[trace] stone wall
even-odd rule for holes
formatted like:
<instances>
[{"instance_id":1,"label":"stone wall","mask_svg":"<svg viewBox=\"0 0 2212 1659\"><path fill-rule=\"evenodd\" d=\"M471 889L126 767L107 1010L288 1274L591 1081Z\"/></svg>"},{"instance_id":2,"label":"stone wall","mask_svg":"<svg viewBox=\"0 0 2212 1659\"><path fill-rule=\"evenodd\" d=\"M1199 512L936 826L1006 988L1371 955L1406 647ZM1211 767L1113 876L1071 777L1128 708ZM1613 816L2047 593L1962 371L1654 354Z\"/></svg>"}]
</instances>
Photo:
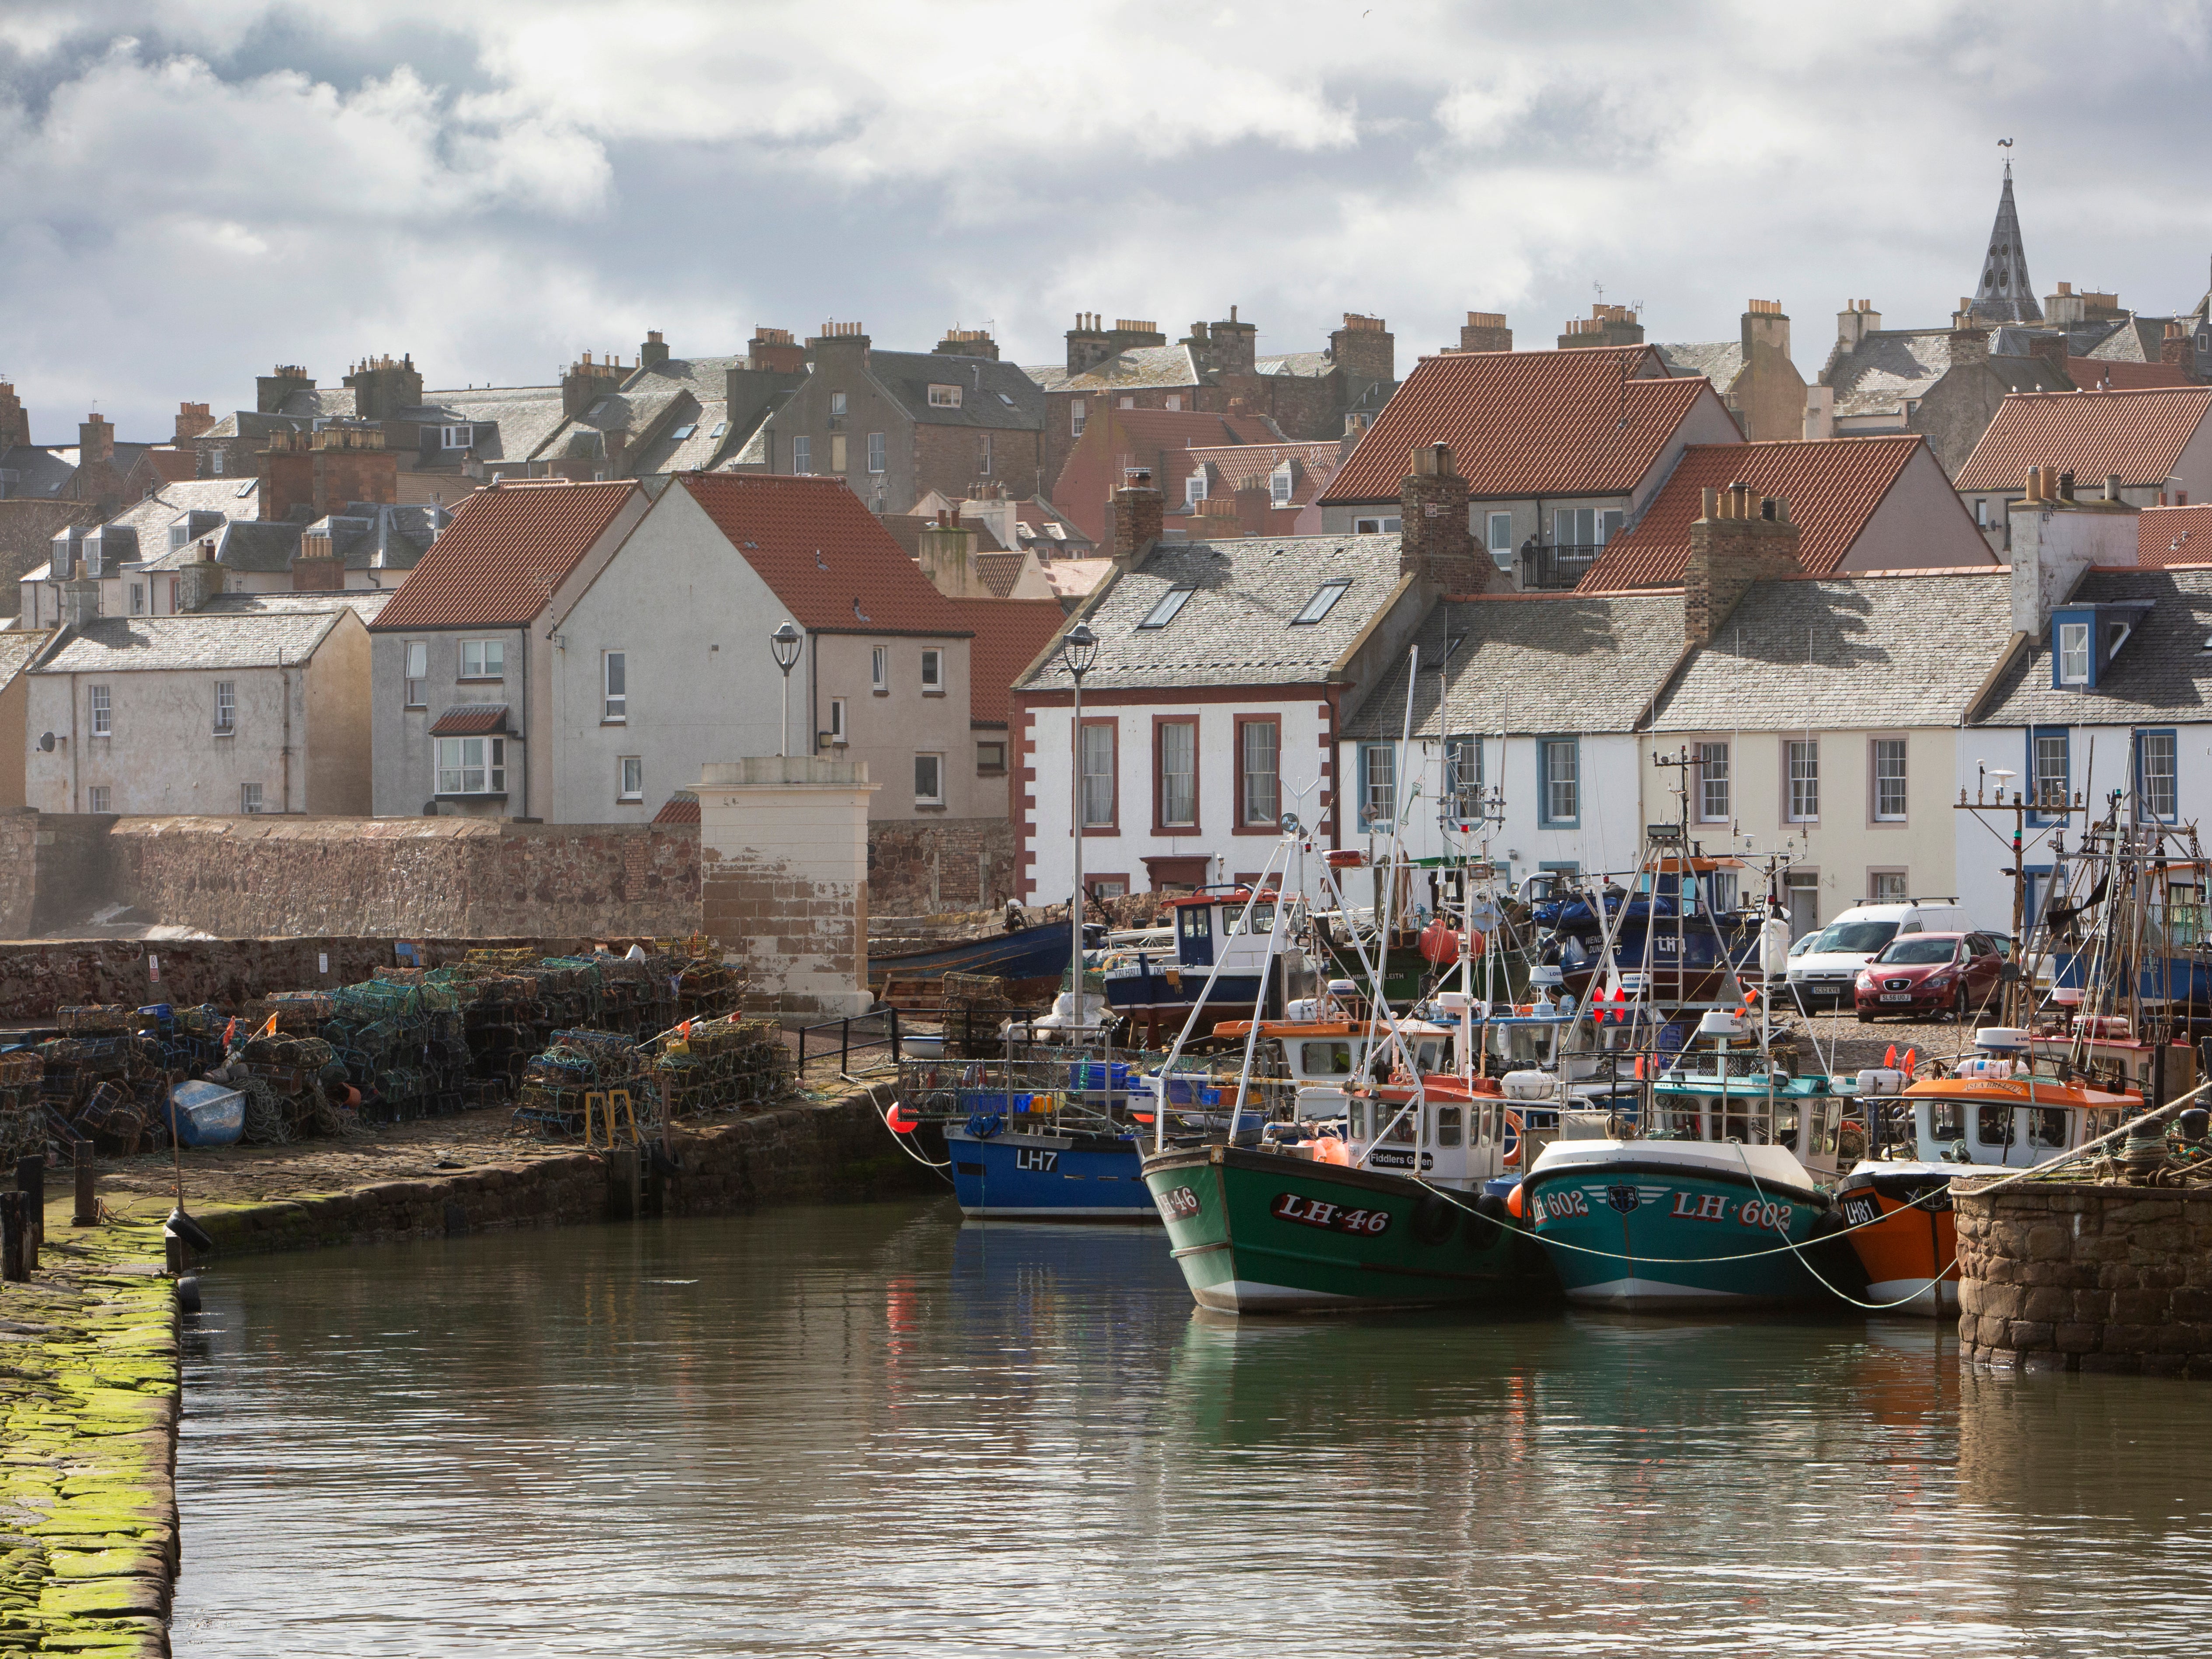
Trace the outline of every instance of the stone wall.
<instances>
[{"instance_id":1,"label":"stone wall","mask_svg":"<svg viewBox=\"0 0 2212 1659\"><path fill-rule=\"evenodd\" d=\"M2074 1370L2212 1374L2212 1191L2037 1182L1981 1191L1964 1182L1953 1188L1958 1231L1962 1352L1970 1361L1994 1366Z\"/></svg>"},{"instance_id":2,"label":"stone wall","mask_svg":"<svg viewBox=\"0 0 2212 1659\"><path fill-rule=\"evenodd\" d=\"M21 939L86 919L103 901L106 881L106 836L113 819L104 816L42 814L27 807L0 812L0 939Z\"/></svg>"},{"instance_id":3,"label":"stone wall","mask_svg":"<svg viewBox=\"0 0 2212 1659\"><path fill-rule=\"evenodd\" d=\"M908 917L1000 908L1017 893L1014 832L1010 820L1003 817L927 822L876 820L869 824L867 869L870 915Z\"/></svg>"},{"instance_id":4,"label":"stone wall","mask_svg":"<svg viewBox=\"0 0 2212 1659\"><path fill-rule=\"evenodd\" d=\"M388 1182L339 1194L223 1210L204 1209L196 1217L214 1238L219 1253L276 1250L471 1231L581 1224L606 1218L609 1198L606 1157L581 1152L568 1156L471 1169L438 1181ZM879 1117L889 1099L887 1086L826 1105L794 1104L702 1127L678 1127L673 1141L682 1170L669 1180L664 1214L723 1214L765 1204L864 1200L945 1189L939 1178L898 1149Z\"/></svg>"},{"instance_id":5,"label":"stone wall","mask_svg":"<svg viewBox=\"0 0 2212 1659\"><path fill-rule=\"evenodd\" d=\"M133 905L137 919L231 938L286 934L461 938L501 935L686 936L699 930L699 839L696 826L551 826L453 817L375 818L141 817L118 821L108 838L107 886L114 899Z\"/></svg>"}]
</instances>

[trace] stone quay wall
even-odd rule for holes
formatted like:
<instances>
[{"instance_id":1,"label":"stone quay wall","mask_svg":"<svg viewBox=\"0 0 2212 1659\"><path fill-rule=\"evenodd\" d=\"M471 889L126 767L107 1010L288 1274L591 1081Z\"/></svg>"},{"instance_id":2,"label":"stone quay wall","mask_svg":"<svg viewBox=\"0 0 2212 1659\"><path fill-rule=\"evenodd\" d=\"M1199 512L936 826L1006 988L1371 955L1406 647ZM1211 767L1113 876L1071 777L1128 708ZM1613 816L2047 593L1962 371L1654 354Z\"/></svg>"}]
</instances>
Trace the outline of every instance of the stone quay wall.
<instances>
[{"instance_id":1,"label":"stone quay wall","mask_svg":"<svg viewBox=\"0 0 2212 1659\"><path fill-rule=\"evenodd\" d=\"M610 1185L606 1154L581 1152L472 1168L438 1180L386 1182L332 1194L195 1212L221 1255L360 1243L390 1239L599 1222L608 1217ZM726 1214L764 1205L878 1199L945 1190L945 1183L895 1146L879 1115L890 1104L889 1085L823 1105L799 1103L718 1123L678 1125L672 1139L682 1168L668 1180L663 1213L670 1216Z\"/></svg>"},{"instance_id":2,"label":"stone quay wall","mask_svg":"<svg viewBox=\"0 0 2212 1659\"><path fill-rule=\"evenodd\" d=\"M2019 1182L1992 1191L1963 1182L1953 1188L1958 1234L1961 1352L1971 1362L1996 1367L2212 1376L2212 1191L2077 1183Z\"/></svg>"},{"instance_id":3,"label":"stone quay wall","mask_svg":"<svg viewBox=\"0 0 2212 1659\"><path fill-rule=\"evenodd\" d=\"M1018 894L1015 839L1012 822L1003 817L929 821L872 820L868 826L867 874L870 917L909 917L1000 908Z\"/></svg>"}]
</instances>

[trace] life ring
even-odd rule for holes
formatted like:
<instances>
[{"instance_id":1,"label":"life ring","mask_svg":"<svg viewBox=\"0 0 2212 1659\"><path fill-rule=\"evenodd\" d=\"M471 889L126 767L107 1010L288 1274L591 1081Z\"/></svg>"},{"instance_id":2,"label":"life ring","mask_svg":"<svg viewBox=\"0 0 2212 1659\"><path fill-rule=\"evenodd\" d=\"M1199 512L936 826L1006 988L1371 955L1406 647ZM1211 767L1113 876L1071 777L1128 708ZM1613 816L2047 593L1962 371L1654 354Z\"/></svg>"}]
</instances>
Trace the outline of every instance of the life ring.
<instances>
[{"instance_id":1,"label":"life ring","mask_svg":"<svg viewBox=\"0 0 2212 1659\"><path fill-rule=\"evenodd\" d=\"M1501 1154L1501 1164L1509 1168L1518 1167L1521 1163L1523 1125L1517 1112L1508 1109L1504 1115L1505 1126L1512 1136L1511 1144Z\"/></svg>"}]
</instances>

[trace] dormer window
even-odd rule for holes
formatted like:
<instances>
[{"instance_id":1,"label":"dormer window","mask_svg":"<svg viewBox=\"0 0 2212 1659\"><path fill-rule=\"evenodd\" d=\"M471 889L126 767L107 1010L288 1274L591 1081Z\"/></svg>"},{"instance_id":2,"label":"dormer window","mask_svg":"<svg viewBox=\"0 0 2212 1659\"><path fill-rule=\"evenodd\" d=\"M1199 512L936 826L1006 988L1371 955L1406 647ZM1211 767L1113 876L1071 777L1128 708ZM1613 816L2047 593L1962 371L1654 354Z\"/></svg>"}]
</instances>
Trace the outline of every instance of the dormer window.
<instances>
[{"instance_id":1,"label":"dormer window","mask_svg":"<svg viewBox=\"0 0 2212 1659\"><path fill-rule=\"evenodd\" d=\"M1206 469L1202 464L1185 482L1185 511L1193 511L1207 498L1207 477Z\"/></svg>"},{"instance_id":2,"label":"dormer window","mask_svg":"<svg viewBox=\"0 0 2212 1659\"><path fill-rule=\"evenodd\" d=\"M1164 594L1138 625L1140 629L1155 629L1164 628L1172 621L1196 590L1194 584L1177 584Z\"/></svg>"},{"instance_id":3,"label":"dormer window","mask_svg":"<svg viewBox=\"0 0 2212 1659\"><path fill-rule=\"evenodd\" d=\"M1304 606L1292 619L1292 626L1316 623L1325 617L1351 585L1349 579L1333 579L1321 584Z\"/></svg>"},{"instance_id":4,"label":"dormer window","mask_svg":"<svg viewBox=\"0 0 2212 1659\"><path fill-rule=\"evenodd\" d=\"M2063 686L2087 686L2090 683L2090 624L2086 622L2063 622L2057 626L2057 659L2058 684Z\"/></svg>"},{"instance_id":5,"label":"dormer window","mask_svg":"<svg viewBox=\"0 0 2212 1659\"><path fill-rule=\"evenodd\" d=\"M1273 471L1270 477L1270 499L1272 507L1283 507L1291 504L1294 483L1291 464L1286 459Z\"/></svg>"},{"instance_id":6,"label":"dormer window","mask_svg":"<svg viewBox=\"0 0 2212 1659\"><path fill-rule=\"evenodd\" d=\"M957 408L961 406L961 389L957 385L930 384L927 389L928 404L933 407Z\"/></svg>"},{"instance_id":7,"label":"dormer window","mask_svg":"<svg viewBox=\"0 0 2212 1659\"><path fill-rule=\"evenodd\" d=\"M2104 647L2101 660L2107 665L2115 659L2132 632L2132 623L2126 620L2110 620L2104 623Z\"/></svg>"},{"instance_id":8,"label":"dormer window","mask_svg":"<svg viewBox=\"0 0 2212 1659\"><path fill-rule=\"evenodd\" d=\"M467 449L474 443L473 425L452 425L441 428L441 448L447 450Z\"/></svg>"}]
</instances>

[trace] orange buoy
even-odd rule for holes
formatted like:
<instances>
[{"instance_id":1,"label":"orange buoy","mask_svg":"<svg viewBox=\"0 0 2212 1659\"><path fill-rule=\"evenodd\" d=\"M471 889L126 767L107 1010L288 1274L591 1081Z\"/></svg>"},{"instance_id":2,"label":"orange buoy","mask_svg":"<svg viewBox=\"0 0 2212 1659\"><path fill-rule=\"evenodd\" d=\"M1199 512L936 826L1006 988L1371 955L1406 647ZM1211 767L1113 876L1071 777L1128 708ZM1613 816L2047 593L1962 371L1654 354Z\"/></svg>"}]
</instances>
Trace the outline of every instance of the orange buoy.
<instances>
[{"instance_id":1,"label":"orange buoy","mask_svg":"<svg viewBox=\"0 0 2212 1659\"><path fill-rule=\"evenodd\" d=\"M1459 959L1461 945L1456 933L1442 918L1431 921L1421 932L1419 940L1419 951L1424 959L1435 967L1449 966Z\"/></svg>"},{"instance_id":2,"label":"orange buoy","mask_svg":"<svg viewBox=\"0 0 2212 1659\"><path fill-rule=\"evenodd\" d=\"M902 1135L910 1134L918 1127L920 1120L916 1115L909 1115L903 1103L898 1103L894 1104L886 1116L886 1124L894 1133Z\"/></svg>"},{"instance_id":3,"label":"orange buoy","mask_svg":"<svg viewBox=\"0 0 2212 1659\"><path fill-rule=\"evenodd\" d=\"M1348 1166L1351 1162L1350 1152L1343 1141L1333 1136L1325 1136L1318 1139L1314 1145L1312 1158L1315 1162Z\"/></svg>"},{"instance_id":4,"label":"orange buoy","mask_svg":"<svg viewBox=\"0 0 2212 1659\"><path fill-rule=\"evenodd\" d=\"M1510 1191L1505 1200L1509 1214L1516 1220L1522 1219L1523 1213L1522 1187L1517 1182Z\"/></svg>"}]
</instances>

